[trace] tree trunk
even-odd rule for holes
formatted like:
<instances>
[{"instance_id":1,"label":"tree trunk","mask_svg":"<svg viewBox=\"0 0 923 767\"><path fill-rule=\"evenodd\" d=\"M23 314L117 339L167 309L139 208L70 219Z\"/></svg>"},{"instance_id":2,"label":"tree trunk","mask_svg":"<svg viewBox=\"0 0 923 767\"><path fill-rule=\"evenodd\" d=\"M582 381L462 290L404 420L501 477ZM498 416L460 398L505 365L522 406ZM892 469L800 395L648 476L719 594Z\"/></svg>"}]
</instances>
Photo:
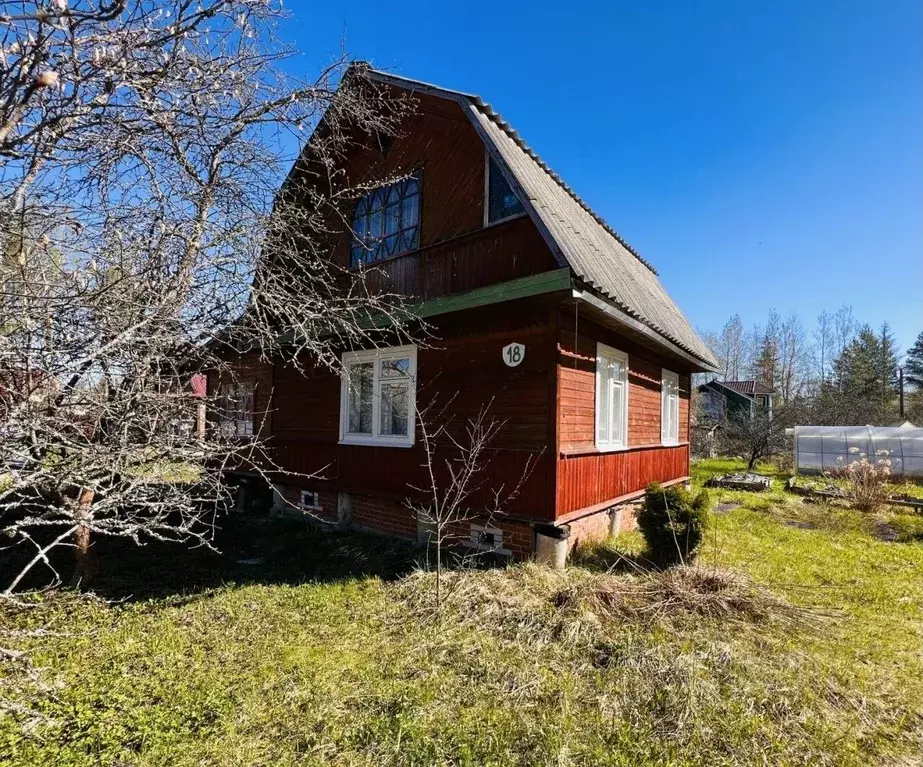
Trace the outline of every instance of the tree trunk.
<instances>
[{"instance_id":1,"label":"tree trunk","mask_svg":"<svg viewBox=\"0 0 923 767\"><path fill-rule=\"evenodd\" d=\"M91 531L86 522L92 517L92 502L94 498L94 490L84 488L79 491L78 497L77 522L82 524L74 534L75 552L75 567L71 582L71 588L85 588L94 581L98 571L98 559L91 537Z\"/></svg>"}]
</instances>

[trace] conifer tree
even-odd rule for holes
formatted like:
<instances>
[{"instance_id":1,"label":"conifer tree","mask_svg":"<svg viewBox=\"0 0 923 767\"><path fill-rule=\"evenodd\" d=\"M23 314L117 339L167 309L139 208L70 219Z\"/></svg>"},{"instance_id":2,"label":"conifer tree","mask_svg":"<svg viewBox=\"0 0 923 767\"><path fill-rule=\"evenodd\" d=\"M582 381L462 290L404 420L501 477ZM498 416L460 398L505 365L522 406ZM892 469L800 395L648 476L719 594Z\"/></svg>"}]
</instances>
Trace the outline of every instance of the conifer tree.
<instances>
[{"instance_id":1,"label":"conifer tree","mask_svg":"<svg viewBox=\"0 0 923 767\"><path fill-rule=\"evenodd\" d=\"M914 386L923 389L923 331L921 331L912 347L908 350L905 365L905 380Z\"/></svg>"}]
</instances>

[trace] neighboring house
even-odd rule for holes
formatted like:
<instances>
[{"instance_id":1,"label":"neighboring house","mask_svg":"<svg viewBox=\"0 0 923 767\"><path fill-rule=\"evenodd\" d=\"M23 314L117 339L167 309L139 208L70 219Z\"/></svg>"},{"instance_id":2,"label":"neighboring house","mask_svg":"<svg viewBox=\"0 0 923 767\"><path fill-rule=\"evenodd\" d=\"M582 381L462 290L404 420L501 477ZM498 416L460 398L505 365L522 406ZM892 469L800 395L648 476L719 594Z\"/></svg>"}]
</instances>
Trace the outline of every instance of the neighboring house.
<instances>
[{"instance_id":1,"label":"neighboring house","mask_svg":"<svg viewBox=\"0 0 923 767\"><path fill-rule=\"evenodd\" d=\"M416 110L404 119L400 134L379 147L356 147L342 168L351 181L400 176L404 179L367 194L352 211L355 234L345 230L330 257L345 268L375 263L389 289L419 299L433 342L343 353L351 384L325 370L303 375L286 365L241 359L240 392L225 392L236 404L222 424L244 438L255 432L270 438L278 465L292 472L320 474L315 481L280 475L277 490L288 501L338 524L415 538L425 531L404 503L427 483L417 410L436 400L463 434L465 420L484 408L504 424L493 445L484 490L516 487L530 462L534 467L499 519L474 521L458 535L521 558L532 554L539 536L576 539L610 532L617 506L640 496L649 482L684 483L689 477L689 402L691 373L715 370L715 358L662 287L655 270L581 200L489 106L476 97L371 70L373 81L414 94Z\"/></svg>"},{"instance_id":2,"label":"neighboring house","mask_svg":"<svg viewBox=\"0 0 923 767\"><path fill-rule=\"evenodd\" d=\"M698 387L702 400L702 411L710 420L719 423L727 419L742 418L753 419L759 410L768 410L771 417L773 405L772 398L776 391L755 380L733 381L723 381L713 380Z\"/></svg>"}]
</instances>

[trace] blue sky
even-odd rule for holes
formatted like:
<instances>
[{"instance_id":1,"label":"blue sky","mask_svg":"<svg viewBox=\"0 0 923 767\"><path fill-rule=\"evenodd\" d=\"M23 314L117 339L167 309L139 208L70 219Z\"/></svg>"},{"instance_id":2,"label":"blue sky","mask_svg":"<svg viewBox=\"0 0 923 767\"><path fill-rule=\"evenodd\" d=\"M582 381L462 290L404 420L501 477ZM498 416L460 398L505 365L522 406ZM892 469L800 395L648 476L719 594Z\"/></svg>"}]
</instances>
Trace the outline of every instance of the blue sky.
<instances>
[{"instance_id":1,"label":"blue sky","mask_svg":"<svg viewBox=\"0 0 923 767\"><path fill-rule=\"evenodd\" d=\"M400 74L481 95L496 108L555 170L657 268L666 287L696 327L718 330L731 314L739 313L747 325L763 321L771 307L783 314L796 310L809 325L820 311L851 303L858 318L877 326L888 319L905 350L923 327L923 4L917 0L721 2L483 2L317 3L293 0L284 33L304 52L293 64L312 75L337 52L342 40L349 54Z\"/></svg>"}]
</instances>

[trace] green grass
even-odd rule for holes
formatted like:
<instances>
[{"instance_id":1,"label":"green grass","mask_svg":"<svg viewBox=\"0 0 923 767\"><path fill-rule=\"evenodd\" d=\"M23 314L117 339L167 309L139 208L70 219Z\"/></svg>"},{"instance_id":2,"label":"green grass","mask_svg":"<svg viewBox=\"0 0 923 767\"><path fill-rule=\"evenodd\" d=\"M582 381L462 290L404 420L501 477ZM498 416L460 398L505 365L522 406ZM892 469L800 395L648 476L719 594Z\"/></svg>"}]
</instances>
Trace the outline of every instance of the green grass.
<instances>
[{"instance_id":1,"label":"green grass","mask_svg":"<svg viewBox=\"0 0 923 767\"><path fill-rule=\"evenodd\" d=\"M746 599L797 606L797 614L734 610L719 618L688 603L647 594L660 575L603 573L619 555L637 556L644 548L635 534L585 552L584 565L559 574L533 566L448 574L443 614L433 615L431 574L403 577L416 553L375 539L340 536L313 537L291 522L246 526L226 548L239 556L270 550L269 565L247 567L225 557L166 549L104 553L101 592L116 602L52 593L30 608L4 607L0 646L28 649L48 691L29 684L21 666L5 664L1 690L21 708L0 713L0 763L20 765L283 765L911 765L923 749L923 543L881 541L873 524L855 513L806 503L785 493L780 479L768 493L715 492L715 501L739 503L739 508L715 518L703 555L704 563L744 573ZM737 463L710 461L695 466L695 481L740 467Z\"/></svg>"}]
</instances>

